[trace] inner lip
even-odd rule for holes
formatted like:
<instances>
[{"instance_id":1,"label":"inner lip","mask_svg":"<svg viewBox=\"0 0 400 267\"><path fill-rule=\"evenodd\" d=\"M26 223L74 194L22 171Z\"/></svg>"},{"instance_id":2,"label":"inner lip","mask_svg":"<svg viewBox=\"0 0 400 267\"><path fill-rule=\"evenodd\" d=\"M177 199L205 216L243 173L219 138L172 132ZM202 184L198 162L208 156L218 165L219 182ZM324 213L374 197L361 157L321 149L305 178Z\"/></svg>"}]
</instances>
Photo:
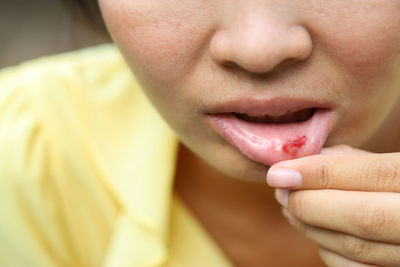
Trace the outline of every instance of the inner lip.
<instances>
[{"instance_id":1,"label":"inner lip","mask_svg":"<svg viewBox=\"0 0 400 267\"><path fill-rule=\"evenodd\" d=\"M308 108L292 111L288 111L282 114L274 115L266 114L258 116L252 115L245 113L239 113L233 112L232 114L236 117L242 120L255 123L270 123L275 124L296 123L306 121L311 118L314 114L318 108Z\"/></svg>"}]
</instances>

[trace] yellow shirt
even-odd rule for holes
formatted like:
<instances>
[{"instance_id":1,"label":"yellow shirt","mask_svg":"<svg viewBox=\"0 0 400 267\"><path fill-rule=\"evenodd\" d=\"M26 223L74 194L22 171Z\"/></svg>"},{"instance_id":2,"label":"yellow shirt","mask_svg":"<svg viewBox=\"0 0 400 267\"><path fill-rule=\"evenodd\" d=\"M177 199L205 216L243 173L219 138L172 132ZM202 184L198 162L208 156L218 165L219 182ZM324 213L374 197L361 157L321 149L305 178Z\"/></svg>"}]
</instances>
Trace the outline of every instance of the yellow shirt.
<instances>
[{"instance_id":1,"label":"yellow shirt","mask_svg":"<svg viewBox=\"0 0 400 267\"><path fill-rule=\"evenodd\" d=\"M172 191L178 141L144 96L114 45L104 45L97 47L32 61L19 66L5 69L0 72L0 267L93 266L117 267L134 266L180 266L184 267L201 266L221 267L232 266L206 232Z\"/></svg>"}]
</instances>

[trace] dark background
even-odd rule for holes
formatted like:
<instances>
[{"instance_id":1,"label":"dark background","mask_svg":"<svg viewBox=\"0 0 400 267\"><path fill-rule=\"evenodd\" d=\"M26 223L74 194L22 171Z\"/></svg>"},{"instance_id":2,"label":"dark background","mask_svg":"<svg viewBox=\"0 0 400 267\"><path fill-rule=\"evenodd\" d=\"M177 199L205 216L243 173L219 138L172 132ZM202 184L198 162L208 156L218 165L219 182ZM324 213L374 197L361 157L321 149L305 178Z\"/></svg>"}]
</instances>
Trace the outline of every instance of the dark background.
<instances>
[{"instance_id":1,"label":"dark background","mask_svg":"<svg viewBox=\"0 0 400 267\"><path fill-rule=\"evenodd\" d=\"M0 0L0 68L7 66L14 65L27 60L45 55L49 55L74 50L107 42L111 42L105 30L94 23L90 17L78 6L65 4L69 1L73 2L73 0Z\"/></svg>"}]
</instances>

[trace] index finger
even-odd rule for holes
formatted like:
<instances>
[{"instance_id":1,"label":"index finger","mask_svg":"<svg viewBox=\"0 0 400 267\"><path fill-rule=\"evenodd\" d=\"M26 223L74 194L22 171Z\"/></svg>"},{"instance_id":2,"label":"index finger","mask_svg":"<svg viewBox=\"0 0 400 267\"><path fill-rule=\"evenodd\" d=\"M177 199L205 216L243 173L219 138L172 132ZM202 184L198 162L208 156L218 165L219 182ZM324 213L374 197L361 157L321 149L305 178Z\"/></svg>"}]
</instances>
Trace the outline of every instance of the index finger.
<instances>
[{"instance_id":1,"label":"index finger","mask_svg":"<svg viewBox=\"0 0 400 267\"><path fill-rule=\"evenodd\" d=\"M316 155L298 159L280 162L272 166L269 171L267 177L267 181L270 186L291 189L333 189L359 191L365 191L400 192L400 153L372 154L363 154L323 155Z\"/></svg>"}]
</instances>

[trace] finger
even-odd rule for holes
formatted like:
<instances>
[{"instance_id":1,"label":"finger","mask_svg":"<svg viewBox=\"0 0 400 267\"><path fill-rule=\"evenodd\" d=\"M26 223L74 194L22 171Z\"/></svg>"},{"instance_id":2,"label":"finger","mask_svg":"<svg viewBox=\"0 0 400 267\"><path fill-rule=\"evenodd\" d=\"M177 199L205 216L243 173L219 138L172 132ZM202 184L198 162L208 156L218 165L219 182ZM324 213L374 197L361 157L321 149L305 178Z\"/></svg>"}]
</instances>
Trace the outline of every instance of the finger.
<instances>
[{"instance_id":1,"label":"finger","mask_svg":"<svg viewBox=\"0 0 400 267\"><path fill-rule=\"evenodd\" d=\"M358 154L359 155L366 154L370 154L371 152L366 151L358 149L356 149L346 145L341 144L339 145L335 145L330 147L324 148L321 150L320 154L327 155L354 155Z\"/></svg>"},{"instance_id":2,"label":"finger","mask_svg":"<svg viewBox=\"0 0 400 267\"><path fill-rule=\"evenodd\" d=\"M303 190L299 191L293 191L289 194L288 201L288 209L292 215L304 223L326 229L346 233L364 239L386 242L398 243L400 239L400 194L392 193L329 190Z\"/></svg>"},{"instance_id":3,"label":"finger","mask_svg":"<svg viewBox=\"0 0 400 267\"><path fill-rule=\"evenodd\" d=\"M395 244L376 242L359 238L357 237L339 232L328 230L308 225L303 223L291 216L287 209L283 209L283 214L296 229L304 233L306 237L323 247L344 257L357 262L364 262L381 266L400 266L400 246Z\"/></svg>"},{"instance_id":4,"label":"finger","mask_svg":"<svg viewBox=\"0 0 400 267\"><path fill-rule=\"evenodd\" d=\"M316 155L277 163L270 168L267 175L267 181L270 186L291 189L336 189L360 191L400 192L400 153L377 154L369 153L357 153Z\"/></svg>"},{"instance_id":5,"label":"finger","mask_svg":"<svg viewBox=\"0 0 400 267\"><path fill-rule=\"evenodd\" d=\"M376 267L376 265L372 265L364 263L351 261L342 256L320 247L319 252L320 257L325 264L329 267L344 267L342 266L351 267Z\"/></svg>"}]
</instances>

